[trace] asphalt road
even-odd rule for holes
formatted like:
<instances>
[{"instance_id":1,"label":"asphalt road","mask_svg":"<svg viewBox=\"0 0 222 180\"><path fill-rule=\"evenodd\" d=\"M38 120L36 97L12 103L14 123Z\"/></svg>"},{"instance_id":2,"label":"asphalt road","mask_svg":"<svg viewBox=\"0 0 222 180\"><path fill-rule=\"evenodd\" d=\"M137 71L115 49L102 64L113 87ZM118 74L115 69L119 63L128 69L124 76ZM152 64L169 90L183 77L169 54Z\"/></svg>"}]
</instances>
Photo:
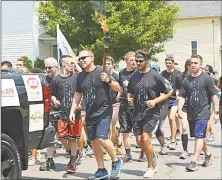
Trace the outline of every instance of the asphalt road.
<instances>
[{"instance_id":1,"label":"asphalt road","mask_svg":"<svg viewBox=\"0 0 222 180\"><path fill-rule=\"evenodd\" d=\"M154 179L222 179L221 162L221 150L222 146L221 139L221 131L220 124L216 124L218 125L213 125L213 130L215 134L216 138L214 142L209 143L210 150L214 157L213 165L206 168L200 167L198 171L194 172L186 172L185 167L189 164L192 159L193 154L194 150L194 139L189 139L188 149L189 151L190 157L185 160L180 160L179 156L182 151L182 145L180 140L176 150L168 152L168 155L160 156L159 161L159 170L156 174ZM22 179L82 179L86 179L96 171L97 167L95 158L91 157L86 157L78 167L76 174L67 174L65 170L66 165L70 159L65 156L65 149L57 149L57 154L54 159L56 166L56 171L43 172L39 171L39 165L33 166L29 166L29 169L22 172ZM122 170L121 179L143 179L143 171L146 171L147 164L143 162L136 162L139 156L140 150L135 147L135 137L132 137L132 154L135 161L123 165ZM167 119L163 127L166 137L170 136L170 132L169 127ZM153 142L155 151L159 151L160 147L155 137L152 142ZM111 168L111 162L106 160L105 164L108 171L110 172ZM204 160L204 156L201 156L198 163L202 164ZM41 163L45 162L44 156L41 157Z\"/></svg>"}]
</instances>

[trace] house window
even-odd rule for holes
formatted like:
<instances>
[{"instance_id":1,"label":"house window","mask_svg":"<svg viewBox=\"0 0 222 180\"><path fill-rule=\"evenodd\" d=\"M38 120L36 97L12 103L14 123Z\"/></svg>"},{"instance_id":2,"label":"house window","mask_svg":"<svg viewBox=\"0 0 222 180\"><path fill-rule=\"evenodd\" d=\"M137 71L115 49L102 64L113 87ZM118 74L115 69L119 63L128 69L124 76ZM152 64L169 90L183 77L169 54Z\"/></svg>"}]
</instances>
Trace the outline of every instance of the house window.
<instances>
[{"instance_id":1,"label":"house window","mask_svg":"<svg viewBox=\"0 0 222 180\"><path fill-rule=\"evenodd\" d=\"M191 54L193 55L197 55L197 41L191 41Z\"/></svg>"}]
</instances>

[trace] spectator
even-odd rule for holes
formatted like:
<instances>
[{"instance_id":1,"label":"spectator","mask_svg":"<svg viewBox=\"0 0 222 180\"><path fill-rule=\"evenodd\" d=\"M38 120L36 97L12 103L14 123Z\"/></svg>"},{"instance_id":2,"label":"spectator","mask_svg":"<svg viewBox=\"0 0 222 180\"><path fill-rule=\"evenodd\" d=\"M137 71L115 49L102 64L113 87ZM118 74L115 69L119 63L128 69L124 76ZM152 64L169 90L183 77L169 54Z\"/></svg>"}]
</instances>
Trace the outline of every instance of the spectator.
<instances>
[{"instance_id":1,"label":"spectator","mask_svg":"<svg viewBox=\"0 0 222 180\"><path fill-rule=\"evenodd\" d=\"M26 59L22 58L18 58L20 59L17 59L16 65L17 69L23 70L21 69L25 67L26 67Z\"/></svg>"},{"instance_id":2,"label":"spectator","mask_svg":"<svg viewBox=\"0 0 222 180\"><path fill-rule=\"evenodd\" d=\"M2 63L1 61L1 69L11 69L12 67L12 66L11 62L7 61L3 61Z\"/></svg>"}]
</instances>

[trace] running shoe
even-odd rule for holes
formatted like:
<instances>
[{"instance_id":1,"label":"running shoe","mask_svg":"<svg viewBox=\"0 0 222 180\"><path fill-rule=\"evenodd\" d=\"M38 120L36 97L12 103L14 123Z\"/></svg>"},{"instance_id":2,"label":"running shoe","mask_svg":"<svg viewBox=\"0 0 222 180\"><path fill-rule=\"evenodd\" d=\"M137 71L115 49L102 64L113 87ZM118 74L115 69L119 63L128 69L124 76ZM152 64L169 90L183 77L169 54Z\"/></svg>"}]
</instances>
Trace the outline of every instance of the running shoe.
<instances>
[{"instance_id":1,"label":"running shoe","mask_svg":"<svg viewBox=\"0 0 222 180\"><path fill-rule=\"evenodd\" d=\"M132 155L130 155L124 154L122 157L123 162L125 163L132 162Z\"/></svg>"},{"instance_id":2,"label":"running shoe","mask_svg":"<svg viewBox=\"0 0 222 180\"><path fill-rule=\"evenodd\" d=\"M70 162L67 166L67 170L65 170L69 173L75 173L77 169L76 165L74 164L70 164Z\"/></svg>"},{"instance_id":3,"label":"running shoe","mask_svg":"<svg viewBox=\"0 0 222 180\"><path fill-rule=\"evenodd\" d=\"M48 158L46 162L44 164L40 166L39 170L42 171L47 171L56 169L54 161L52 158Z\"/></svg>"},{"instance_id":4,"label":"running shoe","mask_svg":"<svg viewBox=\"0 0 222 180\"><path fill-rule=\"evenodd\" d=\"M155 172L154 169L150 168L148 168L144 174L143 177L146 178L153 178L155 176Z\"/></svg>"},{"instance_id":5,"label":"running shoe","mask_svg":"<svg viewBox=\"0 0 222 180\"><path fill-rule=\"evenodd\" d=\"M163 145L161 145L161 149L159 154L162 155L166 155L167 153L167 145L165 144Z\"/></svg>"},{"instance_id":6,"label":"running shoe","mask_svg":"<svg viewBox=\"0 0 222 180\"><path fill-rule=\"evenodd\" d=\"M108 179L109 177L108 173L106 169L99 169L94 173L95 174L87 178L90 180L99 179Z\"/></svg>"},{"instance_id":7,"label":"running shoe","mask_svg":"<svg viewBox=\"0 0 222 180\"><path fill-rule=\"evenodd\" d=\"M103 155L104 162L105 161L110 161L111 159L110 155L107 153Z\"/></svg>"},{"instance_id":8,"label":"running shoe","mask_svg":"<svg viewBox=\"0 0 222 180\"><path fill-rule=\"evenodd\" d=\"M186 167L186 170L189 171L197 171L199 168L197 163L193 161L190 162L192 163L188 164L190 165Z\"/></svg>"},{"instance_id":9,"label":"running shoe","mask_svg":"<svg viewBox=\"0 0 222 180\"><path fill-rule=\"evenodd\" d=\"M113 162L112 165L112 170L111 171L110 178L118 178L120 176L121 170L123 164L123 160L120 158L119 157L117 162Z\"/></svg>"},{"instance_id":10,"label":"running shoe","mask_svg":"<svg viewBox=\"0 0 222 180\"><path fill-rule=\"evenodd\" d=\"M180 159L186 159L188 157L188 153L189 152L186 151L182 152L182 153L179 158Z\"/></svg>"},{"instance_id":11,"label":"running shoe","mask_svg":"<svg viewBox=\"0 0 222 180\"><path fill-rule=\"evenodd\" d=\"M176 150L176 144L177 146L176 142L171 141L169 145L169 149L172 150Z\"/></svg>"},{"instance_id":12,"label":"running shoe","mask_svg":"<svg viewBox=\"0 0 222 180\"><path fill-rule=\"evenodd\" d=\"M205 155L205 159L203 164L202 165L203 167L207 167L212 164L213 160L213 156L211 154L209 155Z\"/></svg>"}]
</instances>

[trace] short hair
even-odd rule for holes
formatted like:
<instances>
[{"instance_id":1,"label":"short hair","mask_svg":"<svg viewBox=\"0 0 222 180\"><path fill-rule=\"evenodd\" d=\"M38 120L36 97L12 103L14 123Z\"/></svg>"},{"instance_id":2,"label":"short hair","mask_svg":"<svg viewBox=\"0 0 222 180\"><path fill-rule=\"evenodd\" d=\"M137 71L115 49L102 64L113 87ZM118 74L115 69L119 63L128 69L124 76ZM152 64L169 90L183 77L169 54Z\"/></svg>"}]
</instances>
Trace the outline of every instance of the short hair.
<instances>
[{"instance_id":1,"label":"short hair","mask_svg":"<svg viewBox=\"0 0 222 180\"><path fill-rule=\"evenodd\" d=\"M214 71L212 66L210 65L205 65L207 66L210 73L214 73L212 72Z\"/></svg>"},{"instance_id":2,"label":"short hair","mask_svg":"<svg viewBox=\"0 0 222 180\"><path fill-rule=\"evenodd\" d=\"M203 62L203 58L199 55L192 55L191 58L197 58L201 60L201 64Z\"/></svg>"},{"instance_id":3,"label":"short hair","mask_svg":"<svg viewBox=\"0 0 222 180\"><path fill-rule=\"evenodd\" d=\"M166 56L165 61L172 61L174 64L174 58L170 56L168 57L167 58Z\"/></svg>"},{"instance_id":4,"label":"short hair","mask_svg":"<svg viewBox=\"0 0 222 180\"><path fill-rule=\"evenodd\" d=\"M60 66L62 66L63 59L66 58L72 58L72 56L68 55L62 55L60 59Z\"/></svg>"},{"instance_id":5,"label":"short hair","mask_svg":"<svg viewBox=\"0 0 222 180\"><path fill-rule=\"evenodd\" d=\"M141 54L145 57L143 58L148 61L150 58L151 60L151 57L149 53L144 49L140 49L142 50L138 50L134 53L137 54Z\"/></svg>"},{"instance_id":6,"label":"short hair","mask_svg":"<svg viewBox=\"0 0 222 180\"><path fill-rule=\"evenodd\" d=\"M44 63L49 62L49 61L52 62L57 66L58 66L58 63L56 59L52 57L48 57L50 58L46 58L44 61Z\"/></svg>"},{"instance_id":7,"label":"short hair","mask_svg":"<svg viewBox=\"0 0 222 180\"><path fill-rule=\"evenodd\" d=\"M112 62L110 63L114 64L114 59L112 58L114 57L108 56L107 55L106 60Z\"/></svg>"},{"instance_id":8,"label":"short hair","mask_svg":"<svg viewBox=\"0 0 222 180\"><path fill-rule=\"evenodd\" d=\"M20 58L18 58L17 61L22 61L25 65L26 63L26 59L22 57Z\"/></svg>"},{"instance_id":9,"label":"short hair","mask_svg":"<svg viewBox=\"0 0 222 180\"><path fill-rule=\"evenodd\" d=\"M12 68L12 63L8 61L5 61L1 62L1 67L5 65L9 68Z\"/></svg>"},{"instance_id":10,"label":"short hair","mask_svg":"<svg viewBox=\"0 0 222 180\"><path fill-rule=\"evenodd\" d=\"M43 73L43 71L39 68L33 68L29 71L32 73Z\"/></svg>"},{"instance_id":11,"label":"short hair","mask_svg":"<svg viewBox=\"0 0 222 180\"><path fill-rule=\"evenodd\" d=\"M131 56L135 56L135 52L131 51L127 53L124 57L125 61L126 60Z\"/></svg>"}]
</instances>

